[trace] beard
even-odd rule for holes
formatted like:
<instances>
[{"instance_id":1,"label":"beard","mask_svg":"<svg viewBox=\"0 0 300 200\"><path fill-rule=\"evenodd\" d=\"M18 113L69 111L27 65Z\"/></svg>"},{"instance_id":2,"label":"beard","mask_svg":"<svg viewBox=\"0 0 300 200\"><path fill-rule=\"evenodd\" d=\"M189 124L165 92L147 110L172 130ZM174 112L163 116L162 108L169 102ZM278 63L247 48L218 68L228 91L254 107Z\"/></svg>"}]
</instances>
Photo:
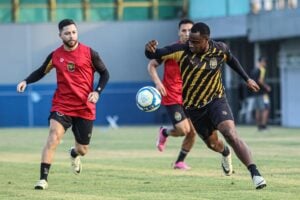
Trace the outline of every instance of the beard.
<instances>
[{"instance_id":1,"label":"beard","mask_svg":"<svg viewBox=\"0 0 300 200\"><path fill-rule=\"evenodd\" d=\"M77 40L70 40L68 41L63 41L64 45L68 47L68 48L72 48L76 46L78 42Z\"/></svg>"}]
</instances>

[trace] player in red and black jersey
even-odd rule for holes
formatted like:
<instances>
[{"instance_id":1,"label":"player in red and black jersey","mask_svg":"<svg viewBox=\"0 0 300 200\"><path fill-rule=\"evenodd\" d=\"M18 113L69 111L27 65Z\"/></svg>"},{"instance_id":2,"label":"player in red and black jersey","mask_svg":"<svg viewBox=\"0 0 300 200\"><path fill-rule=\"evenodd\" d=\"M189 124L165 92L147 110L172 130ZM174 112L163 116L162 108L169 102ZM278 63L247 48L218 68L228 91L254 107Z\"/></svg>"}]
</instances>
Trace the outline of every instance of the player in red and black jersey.
<instances>
[{"instance_id":1,"label":"player in red and black jersey","mask_svg":"<svg viewBox=\"0 0 300 200\"><path fill-rule=\"evenodd\" d=\"M87 152L92 134L93 123L96 116L96 104L103 90L109 79L109 73L96 51L85 45L78 42L78 36L77 27L74 21L70 19L63 19L58 25L60 38L64 44L49 54L42 66L33 72L24 80L17 85L17 92L24 92L26 88L27 84L33 83L43 78L51 69L56 68L57 87L52 100L52 105L49 120L49 134L46 145L44 147L42 154L40 172L40 179L35 186L35 189L46 189L48 186L48 175L55 152L55 150L67 129L71 127L75 138L75 146L71 148L70 152L71 164L74 173L79 174L82 168L80 156L84 156ZM98 82L97 87L93 90L94 82L94 72L100 73L100 78Z\"/></svg>"},{"instance_id":2,"label":"player in red and black jersey","mask_svg":"<svg viewBox=\"0 0 300 200\"><path fill-rule=\"evenodd\" d=\"M224 87L222 83L221 69L226 63L239 74L246 82L248 87L256 93L259 89L257 83L248 76L243 69L238 60L234 57L225 43L215 41L210 39L210 28L204 23L200 22L193 25L188 44L176 44L159 49L157 49L158 42L154 40L150 41L146 44L146 49L145 54L150 59L160 59L164 60L171 59L175 60L179 63L183 85L183 104L198 134L204 141L208 147L217 152L228 154L227 159L222 159L222 166L225 173L229 169L228 174L232 171L229 147L226 149L214 130L219 130L235 152L237 156L248 169L256 189L260 189L266 187L266 182L259 172L254 162L249 149L246 144L238 135L236 130L232 113L226 99Z\"/></svg>"},{"instance_id":3,"label":"player in red and black jersey","mask_svg":"<svg viewBox=\"0 0 300 200\"><path fill-rule=\"evenodd\" d=\"M174 164L173 168L176 169L187 170L191 168L184 162L187 155L190 151L195 143L196 135L195 131L191 124L190 120L186 115L184 109L182 105L182 81L180 73L180 70L176 61L169 59L164 62L164 69L163 80L161 81L157 72L157 67L161 64L160 61L153 59L148 64L148 71L156 87L162 95L162 104L166 109L170 119L171 119L173 126L172 128L161 127L158 136L156 145L159 151L163 151L165 147L167 139L170 136L174 137L185 136L183 141L182 146L177 159ZM186 19L184 19L179 22L178 27L178 31L179 41L176 43L186 43L189 37L189 33L193 25L193 21Z\"/></svg>"}]
</instances>

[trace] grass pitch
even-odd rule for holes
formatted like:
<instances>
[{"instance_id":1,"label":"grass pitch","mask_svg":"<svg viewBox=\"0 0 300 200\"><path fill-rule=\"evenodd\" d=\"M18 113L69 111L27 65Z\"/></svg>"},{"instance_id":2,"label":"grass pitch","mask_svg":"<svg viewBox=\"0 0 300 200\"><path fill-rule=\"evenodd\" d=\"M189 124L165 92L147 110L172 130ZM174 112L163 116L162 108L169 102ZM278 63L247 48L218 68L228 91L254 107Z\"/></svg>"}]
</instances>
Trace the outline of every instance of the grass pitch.
<instances>
[{"instance_id":1,"label":"grass pitch","mask_svg":"<svg viewBox=\"0 0 300 200\"><path fill-rule=\"evenodd\" d=\"M72 174L69 161L68 150L73 144L73 135L69 130L66 134L62 143L58 148L51 169L49 177L49 189L44 191L34 191L33 186L39 177L40 154L48 134L48 128L0 129L0 199L7 200L120 200L173 200L177 199L190 200L230 200L234 199L243 200L300 200L300 129L291 129L272 127L270 131L261 133L256 131L255 127L238 127L238 132L250 147L257 165L267 181L268 186L263 190L255 190L247 170L234 155L233 162L235 174L229 177L223 176L221 168L221 156L207 149L199 137L193 149L185 161L193 168L189 171L172 170L171 165L177 157L182 138L169 138L166 149L163 153L156 151L155 142L158 127L151 127L122 127L116 130L99 127L95 127L89 153L82 158L83 166L82 174L77 176Z\"/></svg>"}]
</instances>

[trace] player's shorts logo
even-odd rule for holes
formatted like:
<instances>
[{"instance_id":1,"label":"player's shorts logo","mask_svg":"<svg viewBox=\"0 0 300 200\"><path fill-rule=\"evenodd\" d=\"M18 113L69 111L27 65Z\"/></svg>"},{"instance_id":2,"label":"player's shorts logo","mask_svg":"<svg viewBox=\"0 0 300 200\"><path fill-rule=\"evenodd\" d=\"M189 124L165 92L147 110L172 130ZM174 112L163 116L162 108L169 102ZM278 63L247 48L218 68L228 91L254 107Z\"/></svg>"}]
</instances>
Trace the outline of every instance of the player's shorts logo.
<instances>
[{"instance_id":1,"label":"player's shorts logo","mask_svg":"<svg viewBox=\"0 0 300 200\"><path fill-rule=\"evenodd\" d=\"M65 115L59 112L56 112L57 116L60 116L61 117Z\"/></svg>"},{"instance_id":2,"label":"player's shorts logo","mask_svg":"<svg viewBox=\"0 0 300 200\"><path fill-rule=\"evenodd\" d=\"M222 115L228 115L227 111L222 111Z\"/></svg>"},{"instance_id":3,"label":"player's shorts logo","mask_svg":"<svg viewBox=\"0 0 300 200\"><path fill-rule=\"evenodd\" d=\"M211 69L215 69L217 67L218 63L216 58L214 57L210 59L209 64L209 65Z\"/></svg>"},{"instance_id":4,"label":"player's shorts logo","mask_svg":"<svg viewBox=\"0 0 300 200\"><path fill-rule=\"evenodd\" d=\"M75 71L75 64L71 62L69 62L68 61L67 66L68 71L73 72Z\"/></svg>"},{"instance_id":5,"label":"player's shorts logo","mask_svg":"<svg viewBox=\"0 0 300 200\"><path fill-rule=\"evenodd\" d=\"M182 118L182 117L181 113L177 112L176 113L175 111L174 118L176 121L180 121Z\"/></svg>"}]
</instances>

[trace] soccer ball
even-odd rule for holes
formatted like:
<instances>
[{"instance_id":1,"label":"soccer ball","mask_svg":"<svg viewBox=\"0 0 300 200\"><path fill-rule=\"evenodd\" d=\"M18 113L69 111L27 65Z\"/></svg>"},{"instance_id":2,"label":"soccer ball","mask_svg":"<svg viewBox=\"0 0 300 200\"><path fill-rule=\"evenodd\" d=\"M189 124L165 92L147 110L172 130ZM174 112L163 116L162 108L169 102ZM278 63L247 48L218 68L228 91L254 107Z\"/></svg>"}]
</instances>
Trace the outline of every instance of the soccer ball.
<instances>
[{"instance_id":1,"label":"soccer ball","mask_svg":"<svg viewBox=\"0 0 300 200\"><path fill-rule=\"evenodd\" d=\"M156 110L160 107L161 103L161 95L157 89L151 86L145 86L138 90L137 94L136 95L136 101L137 107L141 110L145 112L152 112Z\"/></svg>"}]
</instances>

